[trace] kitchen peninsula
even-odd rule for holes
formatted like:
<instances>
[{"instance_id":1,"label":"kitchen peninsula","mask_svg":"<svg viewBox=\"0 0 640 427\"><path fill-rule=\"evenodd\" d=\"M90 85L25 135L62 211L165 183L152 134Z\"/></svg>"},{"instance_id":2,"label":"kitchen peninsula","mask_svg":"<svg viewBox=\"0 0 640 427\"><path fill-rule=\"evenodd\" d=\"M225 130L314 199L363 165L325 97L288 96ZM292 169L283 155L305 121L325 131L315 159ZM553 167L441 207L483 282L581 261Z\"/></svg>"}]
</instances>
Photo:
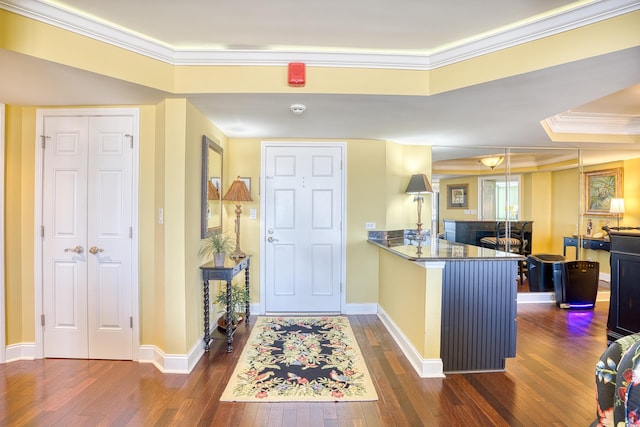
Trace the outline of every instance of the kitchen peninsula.
<instances>
[{"instance_id":1,"label":"kitchen peninsula","mask_svg":"<svg viewBox=\"0 0 640 427\"><path fill-rule=\"evenodd\" d=\"M523 256L439 239L426 238L418 245L409 230L369 232L369 242L378 247L379 288L379 316L413 366L421 377L442 377L446 373L504 371L506 358L516 356L516 339L517 265Z\"/></svg>"}]
</instances>

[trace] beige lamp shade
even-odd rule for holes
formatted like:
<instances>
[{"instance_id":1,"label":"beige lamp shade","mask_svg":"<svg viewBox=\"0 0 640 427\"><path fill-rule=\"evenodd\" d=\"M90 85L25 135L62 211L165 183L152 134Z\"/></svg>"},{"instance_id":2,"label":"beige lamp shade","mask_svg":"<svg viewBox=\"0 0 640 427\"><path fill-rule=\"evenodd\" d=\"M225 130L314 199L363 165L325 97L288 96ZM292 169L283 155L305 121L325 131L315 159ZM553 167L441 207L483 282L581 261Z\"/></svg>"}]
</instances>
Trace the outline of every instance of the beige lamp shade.
<instances>
[{"instance_id":1,"label":"beige lamp shade","mask_svg":"<svg viewBox=\"0 0 640 427\"><path fill-rule=\"evenodd\" d=\"M620 214L625 212L624 203L624 199L622 198L611 198L610 203L610 208L609 212L611 213Z\"/></svg>"}]
</instances>

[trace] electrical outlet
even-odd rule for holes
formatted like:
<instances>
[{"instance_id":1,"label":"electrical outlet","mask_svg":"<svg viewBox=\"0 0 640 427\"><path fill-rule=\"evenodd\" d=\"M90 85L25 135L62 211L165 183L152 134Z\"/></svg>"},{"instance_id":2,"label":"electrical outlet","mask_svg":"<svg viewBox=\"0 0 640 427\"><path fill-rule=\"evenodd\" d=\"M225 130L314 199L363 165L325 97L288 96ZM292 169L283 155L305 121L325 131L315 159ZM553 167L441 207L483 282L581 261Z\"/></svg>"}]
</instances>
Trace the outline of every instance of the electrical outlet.
<instances>
[{"instance_id":1,"label":"electrical outlet","mask_svg":"<svg viewBox=\"0 0 640 427\"><path fill-rule=\"evenodd\" d=\"M376 223L374 222L369 222L365 223L365 229L369 230L377 228L376 227Z\"/></svg>"}]
</instances>

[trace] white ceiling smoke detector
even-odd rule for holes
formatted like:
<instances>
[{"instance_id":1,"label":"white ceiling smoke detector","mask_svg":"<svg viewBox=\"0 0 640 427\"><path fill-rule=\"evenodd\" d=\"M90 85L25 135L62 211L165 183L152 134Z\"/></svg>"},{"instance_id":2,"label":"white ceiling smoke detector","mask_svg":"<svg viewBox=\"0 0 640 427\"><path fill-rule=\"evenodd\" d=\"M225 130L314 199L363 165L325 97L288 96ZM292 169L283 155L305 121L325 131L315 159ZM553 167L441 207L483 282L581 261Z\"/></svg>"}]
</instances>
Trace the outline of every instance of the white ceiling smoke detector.
<instances>
[{"instance_id":1,"label":"white ceiling smoke detector","mask_svg":"<svg viewBox=\"0 0 640 427\"><path fill-rule=\"evenodd\" d=\"M290 110L291 110L293 114L299 115L303 113L306 109L306 106L302 104L293 104L290 106Z\"/></svg>"}]
</instances>

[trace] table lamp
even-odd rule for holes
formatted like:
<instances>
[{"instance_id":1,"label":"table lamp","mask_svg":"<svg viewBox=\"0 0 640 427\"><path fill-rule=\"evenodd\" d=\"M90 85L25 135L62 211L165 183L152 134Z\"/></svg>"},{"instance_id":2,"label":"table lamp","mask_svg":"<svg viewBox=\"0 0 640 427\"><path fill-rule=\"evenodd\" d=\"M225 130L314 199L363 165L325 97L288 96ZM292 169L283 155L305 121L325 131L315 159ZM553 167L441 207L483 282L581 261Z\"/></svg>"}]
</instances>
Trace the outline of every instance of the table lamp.
<instances>
[{"instance_id":1,"label":"table lamp","mask_svg":"<svg viewBox=\"0 0 640 427\"><path fill-rule=\"evenodd\" d=\"M238 177L231 185L224 196L222 200L237 202L248 201L252 201L250 193L245 183ZM235 260L246 257L246 254L240 250L240 216L242 212L241 205L240 203L236 203L236 207L235 211L236 215L235 225L236 241L236 247L234 252L230 257Z\"/></svg>"},{"instance_id":2,"label":"table lamp","mask_svg":"<svg viewBox=\"0 0 640 427\"><path fill-rule=\"evenodd\" d=\"M611 198L610 203L610 208L609 212L615 214L617 219L617 226L619 229L620 225L620 215L624 213L624 199L622 198Z\"/></svg>"},{"instance_id":3,"label":"table lamp","mask_svg":"<svg viewBox=\"0 0 640 427\"><path fill-rule=\"evenodd\" d=\"M429 193L433 193L431 185L426 175L422 174L415 174L411 176L411 177L408 185L405 192L408 194L415 194L414 200L417 204L418 221L417 222L417 236L419 239L422 232L422 224L421 217L422 205L424 201L423 194Z\"/></svg>"}]
</instances>

